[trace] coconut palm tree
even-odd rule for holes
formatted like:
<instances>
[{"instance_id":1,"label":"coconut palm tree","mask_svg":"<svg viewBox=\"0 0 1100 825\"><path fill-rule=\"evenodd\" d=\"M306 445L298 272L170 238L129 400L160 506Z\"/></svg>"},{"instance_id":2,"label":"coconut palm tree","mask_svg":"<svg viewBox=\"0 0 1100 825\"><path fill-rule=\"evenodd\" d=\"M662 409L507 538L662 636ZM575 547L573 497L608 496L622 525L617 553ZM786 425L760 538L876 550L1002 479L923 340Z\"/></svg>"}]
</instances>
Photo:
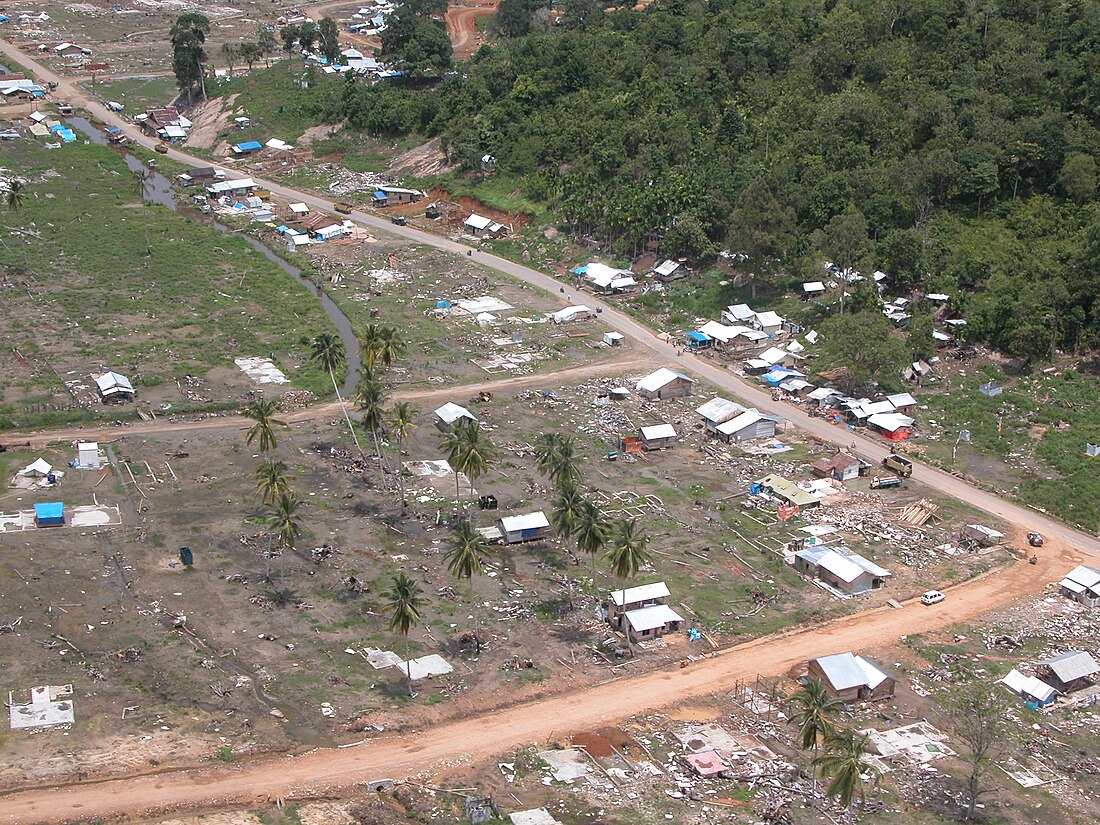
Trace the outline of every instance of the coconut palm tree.
<instances>
[{"instance_id":1,"label":"coconut palm tree","mask_svg":"<svg viewBox=\"0 0 1100 825\"><path fill-rule=\"evenodd\" d=\"M363 362L368 370L373 370L382 334L382 326L377 324L369 324L362 330L355 333L359 342L360 350Z\"/></svg>"},{"instance_id":2,"label":"coconut palm tree","mask_svg":"<svg viewBox=\"0 0 1100 825\"><path fill-rule=\"evenodd\" d=\"M581 509L585 501L580 491L574 484L570 483L559 488L549 520L552 527L557 535L565 542L575 538L577 524ZM569 574L567 566L565 575L568 587L570 609L574 607L572 578Z\"/></svg>"},{"instance_id":3,"label":"coconut palm tree","mask_svg":"<svg viewBox=\"0 0 1100 825\"><path fill-rule=\"evenodd\" d=\"M283 560L280 566L284 568L286 555L293 552L297 538L301 535L303 518L299 512L300 501L289 493L281 493L275 500L269 509L266 518L267 525L275 534L283 549Z\"/></svg>"},{"instance_id":4,"label":"coconut palm tree","mask_svg":"<svg viewBox=\"0 0 1100 825\"><path fill-rule=\"evenodd\" d=\"M830 778L827 794L836 798L840 805L847 809L849 820L852 816L851 806L857 795L862 803L864 796L865 774L875 775L875 769L863 761L867 748L867 737L859 735L852 730L844 729L832 733L825 741L826 749L815 761L820 767L823 775Z\"/></svg>"},{"instance_id":5,"label":"coconut palm tree","mask_svg":"<svg viewBox=\"0 0 1100 825\"><path fill-rule=\"evenodd\" d=\"M793 696L793 701L799 708L792 716L790 722L797 728L800 747L804 750L813 750L813 764L812 793L816 798L817 776L817 759L820 740L828 738L835 730L833 721L842 706L838 699L830 697L825 685L821 679L816 678L808 680L800 691Z\"/></svg>"},{"instance_id":6,"label":"coconut palm tree","mask_svg":"<svg viewBox=\"0 0 1100 825\"><path fill-rule=\"evenodd\" d=\"M401 357L405 353L406 345L396 327L382 326L374 346L374 356L371 364L379 364L385 369L391 368Z\"/></svg>"},{"instance_id":7,"label":"coconut palm tree","mask_svg":"<svg viewBox=\"0 0 1100 825\"><path fill-rule=\"evenodd\" d=\"M396 402L390 410L390 430L394 438L398 455L397 466L397 475L402 506L407 506L407 500L400 458L405 444L416 426L415 422L420 413L410 402Z\"/></svg>"},{"instance_id":8,"label":"coconut palm tree","mask_svg":"<svg viewBox=\"0 0 1100 825\"><path fill-rule=\"evenodd\" d=\"M625 581L634 578L648 559L646 549L647 537L639 530L636 519L624 519L614 523L611 530L610 546L605 555L608 561L614 576L624 581L623 600L625 605ZM628 649L632 651L629 627L624 624L622 626Z\"/></svg>"},{"instance_id":9,"label":"coconut palm tree","mask_svg":"<svg viewBox=\"0 0 1100 825\"><path fill-rule=\"evenodd\" d=\"M493 447L487 436L483 434L477 421L465 420L453 424L449 432L445 434L441 445L448 458L448 462L456 474L456 513L460 509L461 503L458 485L458 475L463 472L470 480L471 492L474 488L474 483L488 468L488 462L492 459Z\"/></svg>"},{"instance_id":10,"label":"coconut palm tree","mask_svg":"<svg viewBox=\"0 0 1100 825\"><path fill-rule=\"evenodd\" d=\"M311 360L317 363L328 372L337 398L347 423L349 430L360 456L364 458L362 449L339 388L335 378L335 372L345 364L345 349L342 341L338 336L328 333L323 333L310 340Z\"/></svg>"},{"instance_id":11,"label":"coconut palm tree","mask_svg":"<svg viewBox=\"0 0 1100 825\"><path fill-rule=\"evenodd\" d=\"M243 417L250 419L255 422L247 433L246 444L251 445L254 440L258 440L258 446L261 453L277 448L277 440L275 434L275 427L286 426L286 422L273 417L278 411L278 403L273 399L259 399L250 402L246 405L242 413Z\"/></svg>"},{"instance_id":12,"label":"coconut palm tree","mask_svg":"<svg viewBox=\"0 0 1100 825\"><path fill-rule=\"evenodd\" d=\"M147 215L147 205L146 198L150 191L152 186L152 176L144 167L132 172L135 193L141 202L142 206L142 220L144 228L146 245L146 257L151 257L152 254L149 236L149 229Z\"/></svg>"},{"instance_id":13,"label":"coconut palm tree","mask_svg":"<svg viewBox=\"0 0 1100 825\"><path fill-rule=\"evenodd\" d=\"M285 462L281 460L271 459L261 464L254 473L257 493L261 496L262 504L273 504L283 495L289 495L291 491L290 484L292 477L287 474L288 468Z\"/></svg>"},{"instance_id":14,"label":"coconut palm tree","mask_svg":"<svg viewBox=\"0 0 1100 825\"><path fill-rule=\"evenodd\" d=\"M575 455L575 440L571 435L555 433L544 433L537 438L535 445L537 469L559 488L567 484L578 484L581 475Z\"/></svg>"},{"instance_id":15,"label":"coconut palm tree","mask_svg":"<svg viewBox=\"0 0 1100 825\"><path fill-rule=\"evenodd\" d=\"M5 206L7 210L13 212L20 211L24 205L27 197L27 188L26 184L22 179L14 178L8 182L4 195Z\"/></svg>"},{"instance_id":16,"label":"coconut palm tree","mask_svg":"<svg viewBox=\"0 0 1100 825\"><path fill-rule=\"evenodd\" d=\"M467 521L461 521L454 524L451 548L445 555L448 569L456 578L465 579L469 585L473 575L482 573L482 560L488 549L487 539ZM475 645L477 653L481 652L477 612L477 599L475 594L472 600Z\"/></svg>"},{"instance_id":17,"label":"coconut palm tree","mask_svg":"<svg viewBox=\"0 0 1100 825\"><path fill-rule=\"evenodd\" d=\"M380 476L384 488L385 484L384 469L379 434L384 428L384 405L387 399L386 390L382 383L368 371L361 381L357 391L356 402L362 415L361 421L363 428L372 435L374 442Z\"/></svg>"},{"instance_id":18,"label":"coconut palm tree","mask_svg":"<svg viewBox=\"0 0 1100 825\"><path fill-rule=\"evenodd\" d=\"M398 632L404 637L405 643L406 675L408 680L409 695L413 696L408 636L411 629L422 622L421 611L425 603L419 585L402 572L395 575L389 588L383 595L387 602L385 606L390 615L389 630Z\"/></svg>"},{"instance_id":19,"label":"coconut palm tree","mask_svg":"<svg viewBox=\"0 0 1100 825\"><path fill-rule=\"evenodd\" d=\"M574 527L573 537L579 551L590 555L592 564L593 593L598 595L596 561L598 553L605 547L609 538L612 526L610 521L596 503L585 499L580 506Z\"/></svg>"}]
</instances>

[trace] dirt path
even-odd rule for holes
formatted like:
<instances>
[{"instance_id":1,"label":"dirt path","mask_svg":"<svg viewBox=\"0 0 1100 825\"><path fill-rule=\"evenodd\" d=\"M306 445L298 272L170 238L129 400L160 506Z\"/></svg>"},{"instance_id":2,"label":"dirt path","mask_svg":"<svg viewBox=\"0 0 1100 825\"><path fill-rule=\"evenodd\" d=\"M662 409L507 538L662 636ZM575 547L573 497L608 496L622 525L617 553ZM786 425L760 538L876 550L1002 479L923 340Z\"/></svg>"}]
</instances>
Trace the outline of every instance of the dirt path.
<instances>
[{"instance_id":1,"label":"dirt path","mask_svg":"<svg viewBox=\"0 0 1100 825\"><path fill-rule=\"evenodd\" d=\"M499 0L491 0L483 4L452 4L446 12L445 20L454 51L453 57L456 61L468 59L477 51L481 44L477 29L477 19L494 14Z\"/></svg>"},{"instance_id":2,"label":"dirt path","mask_svg":"<svg viewBox=\"0 0 1100 825\"><path fill-rule=\"evenodd\" d=\"M487 380L481 382L411 390L401 390L393 393L392 400L443 404L449 400L464 403L467 398L482 391L503 392L533 388L554 389L584 379L647 369L652 361L643 354L619 361L582 365L555 371ZM244 428L251 426L249 421L237 415L219 415L204 419L192 421L163 419L95 428L73 428L22 433L6 433L0 436L0 442L10 446L27 444L32 447L42 447L50 443L84 440L94 440L105 443L132 436L178 433L182 434L229 428ZM341 416L340 402L328 402L279 416L289 425Z\"/></svg>"},{"instance_id":3,"label":"dirt path","mask_svg":"<svg viewBox=\"0 0 1100 825\"><path fill-rule=\"evenodd\" d=\"M463 757L477 759L597 723L606 723L634 713L724 689L740 678L783 672L798 661L830 651L871 650L915 630L932 631L1038 591L1084 556L1100 556L1100 541L973 486L945 472L916 463L916 478L942 492L1024 529L1038 529L1049 538L1037 565L1022 563L952 591L947 601L930 609L909 603L904 610L882 609L748 643L681 671L662 671L619 681L613 690L603 687L566 694L398 738L375 740L359 748L315 752L297 757L231 767L179 771L158 776L9 794L0 799L0 821L22 825L85 820L102 816L319 794L378 777L403 777ZM774 412L816 437L847 447L853 445L862 456L876 462L889 452L884 445L806 415L796 407L774 403L766 392L713 363L680 354L633 318L594 296L562 295L563 305L579 301L603 311L602 319L641 346L641 357L654 367L666 363L693 374L763 410ZM59 82L58 95L84 106L100 121L120 126L132 140L150 148L155 142L61 78L0 39L0 53L10 55L45 79ZM458 254L467 254L467 246L356 210L348 217L365 227ZM559 291L558 280L517 263L478 251L473 253L475 262L549 291ZM316 209L330 209L330 202L269 181L259 181L280 197L304 202ZM209 162L172 148L168 157L201 167ZM228 168L229 178L241 176Z\"/></svg>"},{"instance_id":4,"label":"dirt path","mask_svg":"<svg viewBox=\"0 0 1100 825\"><path fill-rule=\"evenodd\" d=\"M884 607L814 627L801 628L747 643L682 668L661 670L578 691L406 735L371 740L358 747L319 750L298 756L139 777L15 792L0 797L0 822L24 825L65 822L121 815L138 816L210 805L251 804L274 799L304 799L350 791L356 784L382 778L400 778L458 761L475 762L570 731L617 723L625 718L678 703L690 697L730 690L738 680L783 673L802 660L831 652L881 649L909 632L938 630L1037 591L1079 559L1062 545L1045 548L1039 565L1018 562L971 583L950 589L947 601L928 608L913 599L900 610Z\"/></svg>"}]
</instances>

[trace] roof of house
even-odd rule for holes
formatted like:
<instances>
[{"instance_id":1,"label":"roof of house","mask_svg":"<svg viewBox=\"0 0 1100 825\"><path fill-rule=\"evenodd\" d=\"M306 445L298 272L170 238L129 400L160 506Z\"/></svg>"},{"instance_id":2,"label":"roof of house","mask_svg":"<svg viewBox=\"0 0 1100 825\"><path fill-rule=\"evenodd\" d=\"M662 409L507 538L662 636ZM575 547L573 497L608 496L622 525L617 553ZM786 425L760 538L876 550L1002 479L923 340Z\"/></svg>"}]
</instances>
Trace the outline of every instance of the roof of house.
<instances>
[{"instance_id":1,"label":"roof of house","mask_svg":"<svg viewBox=\"0 0 1100 825\"><path fill-rule=\"evenodd\" d=\"M501 525L505 532L513 532L546 528L550 526L547 518L543 511L535 511L535 512L514 516L501 517Z\"/></svg>"},{"instance_id":2,"label":"roof of house","mask_svg":"<svg viewBox=\"0 0 1100 825\"><path fill-rule=\"evenodd\" d=\"M683 380L694 384L694 379L668 368L662 367L639 380L636 386L636 390L655 392L676 380Z\"/></svg>"},{"instance_id":3,"label":"roof of house","mask_svg":"<svg viewBox=\"0 0 1100 825\"><path fill-rule=\"evenodd\" d=\"M673 438L677 435L673 424L663 423L665 424L654 425L640 428L641 435L644 440L652 440L668 438Z\"/></svg>"},{"instance_id":4,"label":"roof of house","mask_svg":"<svg viewBox=\"0 0 1100 825\"><path fill-rule=\"evenodd\" d=\"M892 677L865 658L847 652L820 657L814 660L831 686L836 690L845 690L854 687L866 687L873 689Z\"/></svg>"},{"instance_id":5,"label":"roof of house","mask_svg":"<svg viewBox=\"0 0 1100 825\"><path fill-rule=\"evenodd\" d=\"M886 400L890 402L896 410L897 408L916 405L916 399L909 393L899 393L897 394L889 395Z\"/></svg>"},{"instance_id":6,"label":"roof of house","mask_svg":"<svg viewBox=\"0 0 1100 825\"><path fill-rule=\"evenodd\" d=\"M665 261L653 270L655 274L666 277L674 273L681 266L679 262L670 259Z\"/></svg>"},{"instance_id":7,"label":"roof of house","mask_svg":"<svg viewBox=\"0 0 1100 825\"><path fill-rule=\"evenodd\" d=\"M572 271L576 274L583 275L587 280L595 282L602 281L608 283L616 277L634 274L629 270L616 268L597 262L593 262L577 267Z\"/></svg>"},{"instance_id":8,"label":"roof of house","mask_svg":"<svg viewBox=\"0 0 1100 825\"><path fill-rule=\"evenodd\" d=\"M1044 682L1033 676L1026 676L1013 668L1004 678L999 681L1015 693L1030 696L1044 703L1050 701L1057 695L1058 691Z\"/></svg>"},{"instance_id":9,"label":"roof of house","mask_svg":"<svg viewBox=\"0 0 1100 825\"><path fill-rule=\"evenodd\" d=\"M710 336L700 331L683 331L683 336L689 340L701 343L712 340Z\"/></svg>"},{"instance_id":10,"label":"roof of house","mask_svg":"<svg viewBox=\"0 0 1100 825\"><path fill-rule=\"evenodd\" d=\"M824 387L813 390L808 396L811 400L824 400L832 397L841 395L840 391L831 388Z\"/></svg>"},{"instance_id":11,"label":"roof of house","mask_svg":"<svg viewBox=\"0 0 1100 825\"><path fill-rule=\"evenodd\" d=\"M42 502L33 504L36 518L63 518L63 502Z\"/></svg>"},{"instance_id":12,"label":"roof of house","mask_svg":"<svg viewBox=\"0 0 1100 825\"><path fill-rule=\"evenodd\" d=\"M819 498L800 488L797 484L779 475L771 474L758 481L760 485L771 490L777 495L798 506L804 506L817 503Z\"/></svg>"},{"instance_id":13,"label":"roof of house","mask_svg":"<svg viewBox=\"0 0 1100 825\"><path fill-rule=\"evenodd\" d=\"M480 230L486 229L493 223L492 219L475 214L471 214L464 222L465 225Z\"/></svg>"},{"instance_id":14,"label":"roof of house","mask_svg":"<svg viewBox=\"0 0 1100 825\"><path fill-rule=\"evenodd\" d=\"M740 321L748 321L754 318L758 314L746 304L740 304L736 305L731 305L726 308L726 312L732 317Z\"/></svg>"},{"instance_id":15,"label":"roof of house","mask_svg":"<svg viewBox=\"0 0 1100 825\"><path fill-rule=\"evenodd\" d=\"M655 599L666 598L670 596L670 592L664 581L657 582L611 591L611 598L615 605L621 607L625 604L634 604Z\"/></svg>"},{"instance_id":16,"label":"roof of house","mask_svg":"<svg viewBox=\"0 0 1100 825\"><path fill-rule=\"evenodd\" d=\"M762 327L781 326L783 322L783 318L773 311L764 311L755 313L756 320Z\"/></svg>"},{"instance_id":17,"label":"roof of house","mask_svg":"<svg viewBox=\"0 0 1100 825\"><path fill-rule=\"evenodd\" d=\"M128 378L112 371L107 372L94 378L101 394L109 394L117 392L126 392L133 393L134 389Z\"/></svg>"},{"instance_id":18,"label":"roof of house","mask_svg":"<svg viewBox=\"0 0 1100 825\"><path fill-rule=\"evenodd\" d=\"M793 354L776 347L771 347L759 355L757 359L765 362L770 365L776 364Z\"/></svg>"},{"instance_id":19,"label":"roof of house","mask_svg":"<svg viewBox=\"0 0 1100 825\"><path fill-rule=\"evenodd\" d=\"M207 188L208 190L216 194L224 192L231 192L256 187L257 184L250 178L243 178L216 182Z\"/></svg>"},{"instance_id":20,"label":"roof of house","mask_svg":"<svg viewBox=\"0 0 1100 825\"><path fill-rule=\"evenodd\" d=\"M842 470L861 463L859 459L847 453L841 451L829 457L824 457L815 462L812 466L815 469L824 472L828 472L834 470Z\"/></svg>"},{"instance_id":21,"label":"roof of house","mask_svg":"<svg viewBox=\"0 0 1100 825\"><path fill-rule=\"evenodd\" d=\"M258 141L248 141L236 145L232 148L237 152L254 151L261 149L263 145Z\"/></svg>"},{"instance_id":22,"label":"roof of house","mask_svg":"<svg viewBox=\"0 0 1100 825\"><path fill-rule=\"evenodd\" d=\"M309 207L304 203L298 202L300 203L293 203L289 204L289 208L292 213L299 214L303 214L308 213Z\"/></svg>"},{"instance_id":23,"label":"roof of house","mask_svg":"<svg viewBox=\"0 0 1100 825\"><path fill-rule=\"evenodd\" d=\"M1083 651L1073 651L1064 653L1039 662L1036 664L1048 666L1061 682L1067 683L1077 679L1090 676L1100 672L1100 667L1090 653Z\"/></svg>"},{"instance_id":24,"label":"roof of house","mask_svg":"<svg viewBox=\"0 0 1100 825\"><path fill-rule=\"evenodd\" d=\"M721 397L716 397L696 408L696 412L706 420L716 424L720 424L731 419L745 410L743 406L731 400Z\"/></svg>"},{"instance_id":25,"label":"roof of house","mask_svg":"<svg viewBox=\"0 0 1100 825\"><path fill-rule=\"evenodd\" d=\"M551 317L557 320L562 321L570 320L581 314L591 314L592 310L588 307L583 305L575 305L560 310L551 314Z\"/></svg>"},{"instance_id":26,"label":"roof of house","mask_svg":"<svg viewBox=\"0 0 1100 825\"><path fill-rule=\"evenodd\" d=\"M818 292L825 292L825 287L823 283L819 281L814 281L812 282L806 282L802 284L803 291L807 293Z\"/></svg>"},{"instance_id":27,"label":"roof of house","mask_svg":"<svg viewBox=\"0 0 1100 825\"><path fill-rule=\"evenodd\" d=\"M1068 573L1062 581L1061 586L1074 592L1079 593L1087 589L1095 589L1100 583L1100 569L1083 565L1079 565Z\"/></svg>"},{"instance_id":28,"label":"roof of house","mask_svg":"<svg viewBox=\"0 0 1100 825\"><path fill-rule=\"evenodd\" d=\"M858 554L842 555L825 545L798 551L793 555L830 573L842 581L849 583L853 582L865 573L869 573L876 577L885 577L893 575L887 570Z\"/></svg>"},{"instance_id":29,"label":"roof of house","mask_svg":"<svg viewBox=\"0 0 1100 825\"><path fill-rule=\"evenodd\" d=\"M684 619L671 608L662 604L657 604L635 610L627 611L624 615L634 631L642 632L659 628L670 622L680 622Z\"/></svg>"},{"instance_id":30,"label":"roof of house","mask_svg":"<svg viewBox=\"0 0 1100 825\"><path fill-rule=\"evenodd\" d=\"M996 539L1003 538L1004 534L992 528L977 524L968 524L965 529L991 539Z\"/></svg>"},{"instance_id":31,"label":"roof of house","mask_svg":"<svg viewBox=\"0 0 1100 825\"><path fill-rule=\"evenodd\" d=\"M733 418L718 425L716 429L720 434L727 435L736 433L763 420L769 420L775 422L775 418L761 413L755 409L748 409Z\"/></svg>"},{"instance_id":32,"label":"roof of house","mask_svg":"<svg viewBox=\"0 0 1100 825\"><path fill-rule=\"evenodd\" d=\"M710 337L725 343L745 332L755 332L746 327L740 326L728 326L716 321L710 321L699 327L698 331Z\"/></svg>"},{"instance_id":33,"label":"roof of house","mask_svg":"<svg viewBox=\"0 0 1100 825\"><path fill-rule=\"evenodd\" d=\"M464 407L452 402L448 402L435 410L435 415L445 423L450 424L462 418L467 418L473 421L478 421L477 417Z\"/></svg>"},{"instance_id":34,"label":"roof of house","mask_svg":"<svg viewBox=\"0 0 1100 825\"><path fill-rule=\"evenodd\" d=\"M881 429L891 433L904 428L909 427L914 423L914 419L898 413L880 413L869 416L868 423Z\"/></svg>"}]
</instances>

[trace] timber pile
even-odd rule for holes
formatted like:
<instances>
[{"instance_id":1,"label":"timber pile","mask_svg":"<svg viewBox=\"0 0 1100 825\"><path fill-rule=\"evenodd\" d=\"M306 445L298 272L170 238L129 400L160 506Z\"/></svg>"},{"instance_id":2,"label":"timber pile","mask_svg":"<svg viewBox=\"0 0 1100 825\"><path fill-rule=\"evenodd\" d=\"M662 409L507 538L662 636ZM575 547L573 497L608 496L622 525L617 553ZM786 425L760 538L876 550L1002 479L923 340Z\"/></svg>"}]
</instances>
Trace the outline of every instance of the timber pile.
<instances>
[{"instance_id":1,"label":"timber pile","mask_svg":"<svg viewBox=\"0 0 1100 825\"><path fill-rule=\"evenodd\" d=\"M939 518L937 514L939 506L927 499L922 499L917 502L908 505L901 510L898 519L901 523L916 527L923 527L928 521Z\"/></svg>"}]
</instances>

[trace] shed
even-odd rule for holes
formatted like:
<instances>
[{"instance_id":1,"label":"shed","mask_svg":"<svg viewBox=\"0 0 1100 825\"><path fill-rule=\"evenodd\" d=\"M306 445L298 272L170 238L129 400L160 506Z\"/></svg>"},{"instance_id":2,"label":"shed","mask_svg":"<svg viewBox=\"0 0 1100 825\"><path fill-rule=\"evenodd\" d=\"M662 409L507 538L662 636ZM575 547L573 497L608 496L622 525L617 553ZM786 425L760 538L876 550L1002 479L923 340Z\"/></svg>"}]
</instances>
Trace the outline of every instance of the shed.
<instances>
[{"instance_id":1,"label":"shed","mask_svg":"<svg viewBox=\"0 0 1100 825\"><path fill-rule=\"evenodd\" d=\"M1004 538L1004 534L991 528L976 524L970 524L965 526L961 532L963 537L971 540L983 546L992 546L1000 542Z\"/></svg>"},{"instance_id":2,"label":"shed","mask_svg":"<svg viewBox=\"0 0 1100 825\"><path fill-rule=\"evenodd\" d=\"M551 321L556 324L569 323L577 321L587 320L592 317L593 312L589 307L581 305L575 305L563 309L553 313L550 316Z\"/></svg>"},{"instance_id":3,"label":"shed","mask_svg":"<svg viewBox=\"0 0 1100 825\"><path fill-rule=\"evenodd\" d=\"M1095 607L1100 604L1100 569L1083 565L1078 565L1065 576L1059 585L1059 592L1063 595L1090 607Z\"/></svg>"},{"instance_id":4,"label":"shed","mask_svg":"<svg viewBox=\"0 0 1100 825\"><path fill-rule=\"evenodd\" d=\"M814 474L820 477L832 478L839 481L844 481L857 478L863 465L861 460L843 451L838 451L834 456L821 458L810 467Z\"/></svg>"},{"instance_id":5,"label":"shed","mask_svg":"<svg viewBox=\"0 0 1100 825\"><path fill-rule=\"evenodd\" d=\"M774 474L769 474L753 485L760 490L771 494L782 500L789 505L812 508L819 504L819 498L784 477Z\"/></svg>"},{"instance_id":6,"label":"shed","mask_svg":"<svg viewBox=\"0 0 1100 825\"><path fill-rule=\"evenodd\" d=\"M845 652L821 657L810 660L808 664L808 672L810 676L821 680L830 696L845 702L881 700L893 696L896 682L894 678L864 657Z\"/></svg>"},{"instance_id":7,"label":"shed","mask_svg":"<svg viewBox=\"0 0 1100 825\"><path fill-rule=\"evenodd\" d=\"M99 451L97 442L78 442L77 447L77 465L79 469L83 469L96 470L100 469Z\"/></svg>"},{"instance_id":8,"label":"shed","mask_svg":"<svg viewBox=\"0 0 1100 825\"><path fill-rule=\"evenodd\" d=\"M717 426L714 431L717 436L724 441L740 443L758 439L774 437L778 420L774 417L766 415L754 409L748 409L735 417Z\"/></svg>"},{"instance_id":9,"label":"shed","mask_svg":"<svg viewBox=\"0 0 1100 825\"><path fill-rule=\"evenodd\" d=\"M716 397L696 408L696 413L700 415L708 432L715 434L718 426L730 420L746 410L743 406L735 402L722 397Z\"/></svg>"},{"instance_id":10,"label":"shed","mask_svg":"<svg viewBox=\"0 0 1100 825\"><path fill-rule=\"evenodd\" d=\"M675 444L677 434L672 424L665 423L663 424L641 427L639 432L642 445L644 450L654 450L670 448Z\"/></svg>"},{"instance_id":11,"label":"shed","mask_svg":"<svg viewBox=\"0 0 1100 825\"><path fill-rule=\"evenodd\" d=\"M875 589L879 589L885 586L887 578L892 575L889 571L858 554L842 555L827 545L796 551L793 556L793 566L800 573L818 579L839 591L851 596L862 595Z\"/></svg>"},{"instance_id":12,"label":"shed","mask_svg":"<svg viewBox=\"0 0 1100 825\"><path fill-rule=\"evenodd\" d=\"M546 516L542 511L536 511L531 513L515 516L504 517L500 519L500 528L505 542L509 544L539 540L549 535L550 525Z\"/></svg>"},{"instance_id":13,"label":"shed","mask_svg":"<svg viewBox=\"0 0 1100 825\"><path fill-rule=\"evenodd\" d=\"M288 209L293 215L298 216L308 214L309 208L307 204L299 202L300 203L292 203L288 205Z\"/></svg>"},{"instance_id":14,"label":"shed","mask_svg":"<svg viewBox=\"0 0 1100 825\"><path fill-rule=\"evenodd\" d=\"M684 619L671 608L663 604L655 604L650 606L625 612L626 622L631 641L657 638L668 632L677 632Z\"/></svg>"},{"instance_id":15,"label":"shed","mask_svg":"<svg viewBox=\"0 0 1100 825\"><path fill-rule=\"evenodd\" d=\"M64 526L63 502L49 502L47 503L34 503L35 523L36 527Z\"/></svg>"},{"instance_id":16,"label":"shed","mask_svg":"<svg viewBox=\"0 0 1100 825\"><path fill-rule=\"evenodd\" d=\"M626 612L661 603L661 600L670 597L670 592L666 584L662 581L611 591L608 601L608 619L612 626L621 629L621 613Z\"/></svg>"},{"instance_id":17,"label":"shed","mask_svg":"<svg viewBox=\"0 0 1100 825\"><path fill-rule=\"evenodd\" d=\"M452 402L448 402L434 411L436 418L436 426L440 431L447 432L453 427L455 423L464 420L466 420L477 423L478 418L463 406L456 404Z\"/></svg>"},{"instance_id":18,"label":"shed","mask_svg":"<svg viewBox=\"0 0 1100 825\"><path fill-rule=\"evenodd\" d=\"M825 285L819 281L815 281L811 282L806 282L802 284L803 296L808 299L819 297L825 294L826 290Z\"/></svg>"},{"instance_id":19,"label":"shed","mask_svg":"<svg viewBox=\"0 0 1100 825\"><path fill-rule=\"evenodd\" d=\"M661 368L637 381L636 390L639 395L650 400L659 400L672 399L690 396L692 392L693 379L679 372L666 368Z\"/></svg>"},{"instance_id":20,"label":"shed","mask_svg":"<svg viewBox=\"0 0 1100 825\"><path fill-rule=\"evenodd\" d=\"M1100 667L1091 654L1085 651L1070 651L1036 663L1047 675L1046 680L1061 693L1066 694L1089 687L1093 684L1092 678L1100 672Z\"/></svg>"},{"instance_id":21,"label":"shed","mask_svg":"<svg viewBox=\"0 0 1100 825\"><path fill-rule=\"evenodd\" d=\"M100 396L104 403L131 401L136 393L129 379L122 375L112 371L109 371L94 378Z\"/></svg>"},{"instance_id":22,"label":"shed","mask_svg":"<svg viewBox=\"0 0 1100 825\"><path fill-rule=\"evenodd\" d=\"M867 418L867 424L885 438L892 441L899 441L907 439L910 435L914 419L899 413L874 413Z\"/></svg>"},{"instance_id":23,"label":"shed","mask_svg":"<svg viewBox=\"0 0 1100 825\"><path fill-rule=\"evenodd\" d=\"M487 237L492 237L506 229L503 225L494 221L490 218L485 217L475 214L471 214L464 222L464 229L467 234L480 238Z\"/></svg>"},{"instance_id":24,"label":"shed","mask_svg":"<svg viewBox=\"0 0 1100 825\"><path fill-rule=\"evenodd\" d=\"M1058 694L1057 690L1034 676L1026 676L1016 669L1012 669L999 683L1004 685L1011 691L1024 699L1028 706L1035 709L1052 705Z\"/></svg>"},{"instance_id":25,"label":"shed","mask_svg":"<svg viewBox=\"0 0 1100 825\"><path fill-rule=\"evenodd\" d=\"M621 333L616 331L604 332L602 338L603 343L609 346L617 346L621 344L624 339L624 335Z\"/></svg>"}]
</instances>

